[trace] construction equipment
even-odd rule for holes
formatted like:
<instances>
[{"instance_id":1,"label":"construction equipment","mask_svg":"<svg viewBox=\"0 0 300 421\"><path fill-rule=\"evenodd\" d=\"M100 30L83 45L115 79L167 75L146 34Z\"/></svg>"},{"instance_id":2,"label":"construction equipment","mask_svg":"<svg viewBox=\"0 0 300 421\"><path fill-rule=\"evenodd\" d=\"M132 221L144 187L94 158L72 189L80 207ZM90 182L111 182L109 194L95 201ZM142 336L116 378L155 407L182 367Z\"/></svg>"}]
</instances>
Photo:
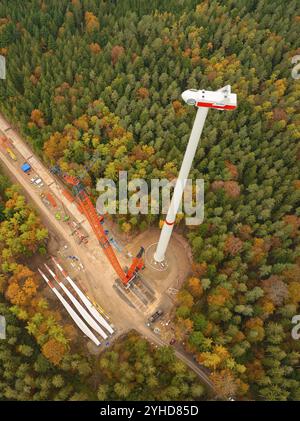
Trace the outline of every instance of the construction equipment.
<instances>
[{"instance_id":1,"label":"construction equipment","mask_svg":"<svg viewBox=\"0 0 300 421\"><path fill-rule=\"evenodd\" d=\"M11 148L7 147L6 150L8 154L13 161L17 161L17 158L15 154L12 150Z\"/></svg>"},{"instance_id":2,"label":"construction equipment","mask_svg":"<svg viewBox=\"0 0 300 421\"><path fill-rule=\"evenodd\" d=\"M74 305L77 310L84 320L104 339L108 339L108 336L96 322L73 295L66 287L51 269L47 264L43 264L52 277L60 286L70 300Z\"/></svg>"},{"instance_id":3,"label":"construction equipment","mask_svg":"<svg viewBox=\"0 0 300 421\"><path fill-rule=\"evenodd\" d=\"M62 192L63 196L67 198L67 200L69 200L72 204L75 200L75 198L73 196L68 190L64 189Z\"/></svg>"},{"instance_id":4,"label":"construction equipment","mask_svg":"<svg viewBox=\"0 0 300 421\"><path fill-rule=\"evenodd\" d=\"M59 166L56 166L51 169L51 172L63 178L63 179L67 184L71 185L79 206L86 217L102 248L124 286L129 286L129 284L135 277L138 272L139 271L144 268L144 262L142 258L145 249L142 247L127 271L123 270L107 237L101 223L104 219L103 216L98 214L89 196L86 192L84 186L80 180L76 177L63 173Z\"/></svg>"},{"instance_id":5,"label":"construction equipment","mask_svg":"<svg viewBox=\"0 0 300 421\"><path fill-rule=\"evenodd\" d=\"M70 316L82 332L94 342L97 346L101 345L100 341L97 338L84 322L77 314L68 303L54 286L51 282L42 271L38 268L38 270L40 274L45 281L52 290L59 300L63 305Z\"/></svg>"},{"instance_id":6,"label":"construction equipment","mask_svg":"<svg viewBox=\"0 0 300 421\"><path fill-rule=\"evenodd\" d=\"M57 204L55 199L51 193L49 192L47 192L46 195L46 197L52 206L52 207L57 208Z\"/></svg>"},{"instance_id":7,"label":"construction equipment","mask_svg":"<svg viewBox=\"0 0 300 421\"><path fill-rule=\"evenodd\" d=\"M154 313L151 316L148 320L148 324L146 324L150 326L151 323L153 323L159 318L163 315L163 311L160 309L158 310Z\"/></svg>"}]
</instances>

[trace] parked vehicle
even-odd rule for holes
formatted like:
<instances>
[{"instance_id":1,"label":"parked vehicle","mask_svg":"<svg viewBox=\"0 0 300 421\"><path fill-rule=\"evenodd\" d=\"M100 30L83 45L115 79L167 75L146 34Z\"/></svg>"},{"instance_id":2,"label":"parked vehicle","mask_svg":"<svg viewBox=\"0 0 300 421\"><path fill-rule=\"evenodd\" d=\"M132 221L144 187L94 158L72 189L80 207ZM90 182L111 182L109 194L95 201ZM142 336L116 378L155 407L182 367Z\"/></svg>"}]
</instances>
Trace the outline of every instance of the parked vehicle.
<instances>
[{"instance_id":1,"label":"parked vehicle","mask_svg":"<svg viewBox=\"0 0 300 421\"><path fill-rule=\"evenodd\" d=\"M148 322L148 326L152 323L156 321L158 319L163 315L163 311L160 309L159 309L149 317Z\"/></svg>"},{"instance_id":2,"label":"parked vehicle","mask_svg":"<svg viewBox=\"0 0 300 421\"><path fill-rule=\"evenodd\" d=\"M31 166L26 162L24 162L24 163L21 167L22 171L27 174L29 174L31 170Z\"/></svg>"},{"instance_id":3,"label":"parked vehicle","mask_svg":"<svg viewBox=\"0 0 300 421\"><path fill-rule=\"evenodd\" d=\"M7 147L6 150L8 154L12 160L17 161L17 158L13 151L12 152L11 148Z\"/></svg>"},{"instance_id":4,"label":"parked vehicle","mask_svg":"<svg viewBox=\"0 0 300 421\"><path fill-rule=\"evenodd\" d=\"M34 183L39 187L43 187L44 185L41 178L36 178L38 179L35 179Z\"/></svg>"}]
</instances>

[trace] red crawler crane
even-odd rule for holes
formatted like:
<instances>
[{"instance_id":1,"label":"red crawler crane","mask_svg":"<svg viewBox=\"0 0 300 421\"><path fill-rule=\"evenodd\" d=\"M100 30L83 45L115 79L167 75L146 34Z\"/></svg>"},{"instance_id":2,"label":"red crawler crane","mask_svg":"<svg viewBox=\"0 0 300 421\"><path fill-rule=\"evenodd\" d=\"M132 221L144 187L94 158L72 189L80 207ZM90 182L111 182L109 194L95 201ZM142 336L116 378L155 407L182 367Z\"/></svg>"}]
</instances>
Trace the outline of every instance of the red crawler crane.
<instances>
[{"instance_id":1,"label":"red crawler crane","mask_svg":"<svg viewBox=\"0 0 300 421\"><path fill-rule=\"evenodd\" d=\"M59 175L64 179L66 183L72 186L79 204L96 236L103 250L113 267L118 276L124 285L128 285L131 280L133 280L137 272L144 268L144 263L142 256L144 252L144 248L142 246L136 257L134 257L131 265L127 272L124 271L121 266L107 237L101 224L104 216L99 216L88 195L81 181L77 178L63 173L60 168L56 166L52 170L52 172Z\"/></svg>"}]
</instances>

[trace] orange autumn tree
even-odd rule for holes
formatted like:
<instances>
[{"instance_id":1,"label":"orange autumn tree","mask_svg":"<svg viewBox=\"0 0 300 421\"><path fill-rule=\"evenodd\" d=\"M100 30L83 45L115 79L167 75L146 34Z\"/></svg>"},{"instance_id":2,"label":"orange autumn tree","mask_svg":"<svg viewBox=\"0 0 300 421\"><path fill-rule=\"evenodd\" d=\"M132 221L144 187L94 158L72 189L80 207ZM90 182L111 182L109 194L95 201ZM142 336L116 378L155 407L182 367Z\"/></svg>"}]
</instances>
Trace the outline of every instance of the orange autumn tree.
<instances>
[{"instance_id":1,"label":"orange autumn tree","mask_svg":"<svg viewBox=\"0 0 300 421\"><path fill-rule=\"evenodd\" d=\"M92 12L86 11L85 14L85 19L86 29L88 33L94 32L99 30L100 26L99 22L97 18Z\"/></svg>"},{"instance_id":2,"label":"orange autumn tree","mask_svg":"<svg viewBox=\"0 0 300 421\"><path fill-rule=\"evenodd\" d=\"M101 52L101 48L99 44L97 43L92 43L89 45L90 51L94 54L99 54Z\"/></svg>"},{"instance_id":3,"label":"orange autumn tree","mask_svg":"<svg viewBox=\"0 0 300 421\"><path fill-rule=\"evenodd\" d=\"M142 87L137 90L137 96L141 99L143 99L148 98L149 94L149 92L147 88L143 87Z\"/></svg>"},{"instance_id":4,"label":"orange autumn tree","mask_svg":"<svg viewBox=\"0 0 300 421\"><path fill-rule=\"evenodd\" d=\"M251 238L252 229L250 225L246 224L242 224L240 225L239 226L239 235L242 240L246 240Z\"/></svg>"},{"instance_id":5,"label":"orange autumn tree","mask_svg":"<svg viewBox=\"0 0 300 421\"><path fill-rule=\"evenodd\" d=\"M208 304L211 305L222 306L230 297L230 295L229 290L221 286L218 286L215 291L211 294L208 295L207 300Z\"/></svg>"},{"instance_id":6,"label":"orange autumn tree","mask_svg":"<svg viewBox=\"0 0 300 421\"><path fill-rule=\"evenodd\" d=\"M31 113L31 122L33 123L40 128L44 127L45 123L44 119L43 112L37 109L33 109Z\"/></svg>"},{"instance_id":7,"label":"orange autumn tree","mask_svg":"<svg viewBox=\"0 0 300 421\"><path fill-rule=\"evenodd\" d=\"M120 57L124 54L124 47L120 46L121 45L117 45L113 47L111 53L112 64L115 65Z\"/></svg>"},{"instance_id":8,"label":"orange autumn tree","mask_svg":"<svg viewBox=\"0 0 300 421\"><path fill-rule=\"evenodd\" d=\"M193 331L193 321L189 319L186 319L178 317L176 322L175 329L175 336L178 341L184 341L187 336Z\"/></svg>"},{"instance_id":9,"label":"orange autumn tree","mask_svg":"<svg viewBox=\"0 0 300 421\"><path fill-rule=\"evenodd\" d=\"M251 262L255 265L259 263L264 257L266 254L267 248L264 239L260 238L254 238L254 240L251 252L252 256Z\"/></svg>"},{"instance_id":10,"label":"orange autumn tree","mask_svg":"<svg viewBox=\"0 0 300 421\"><path fill-rule=\"evenodd\" d=\"M69 141L69 137L65 135L60 134L62 133L55 132L55 133L50 136L50 137L44 145L44 152L46 157L53 163L57 162L57 160L63 156L64 152L67 148Z\"/></svg>"},{"instance_id":11,"label":"orange autumn tree","mask_svg":"<svg viewBox=\"0 0 300 421\"><path fill-rule=\"evenodd\" d=\"M185 114L186 113L186 109L182 104L180 101L176 100L175 99L172 103L173 108L175 113L177 116L181 116Z\"/></svg>"},{"instance_id":12,"label":"orange autumn tree","mask_svg":"<svg viewBox=\"0 0 300 421\"><path fill-rule=\"evenodd\" d=\"M22 265L17 265L13 276L9 279L8 283L8 287L5 293L6 298L13 304L20 306L24 306L29 305L32 299L37 293L38 283L33 272L27 267Z\"/></svg>"},{"instance_id":13,"label":"orange autumn tree","mask_svg":"<svg viewBox=\"0 0 300 421\"><path fill-rule=\"evenodd\" d=\"M258 317L248 319L245 324L246 326L247 338L249 342L253 343L255 342L259 342L263 340L265 335L263 324L263 320Z\"/></svg>"},{"instance_id":14,"label":"orange autumn tree","mask_svg":"<svg viewBox=\"0 0 300 421\"><path fill-rule=\"evenodd\" d=\"M238 179L238 170L236 166L229 161L225 161L225 165L229 172L232 178L236 179L237 177Z\"/></svg>"},{"instance_id":15,"label":"orange autumn tree","mask_svg":"<svg viewBox=\"0 0 300 421\"><path fill-rule=\"evenodd\" d=\"M283 219L285 223L289 226L291 230L291 234L290 234L292 238L296 238L299 234L300 222L300 217L298 217L295 215L286 215Z\"/></svg>"},{"instance_id":16,"label":"orange autumn tree","mask_svg":"<svg viewBox=\"0 0 300 421\"><path fill-rule=\"evenodd\" d=\"M79 129L84 130L82 131L87 131L89 128L88 116L85 114L79 117L79 118L75 120L73 124Z\"/></svg>"},{"instance_id":17,"label":"orange autumn tree","mask_svg":"<svg viewBox=\"0 0 300 421\"><path fill-rule=\"evenodd\" d=\"M258 381L264 377L265 373L261 362L258 358L247 364L247 371L248 377L250 381Z\"/></svg>"},{"instance_id":18,"label":"orange autumn tree","mask_svg":"<svg viewBox=\"0 0 300 421\"><path fill-rule=\"evenodd\" d=\"M200 279L199 279L195 277L191 277L187 282L187 285L190 292L195 298L199 298L201 297L203 293L203 288Z\"/></svg>"},{"instance_id":19,"label":"orange autumn tree","mask_svg":"<svg viewBox=\"0 0 300 421\"><path fill-rule=\"evenodd\" d=\"M240 188L238 183L237 182L232 180L233 181L225 181L224 184L224 189L229 197L234 198L238 197L240 194Z\"/></svg>"},{"instance_id":20,"label":"orange autumn tree","mask_svg":"<svg viewBox=\"0 0 300 421\"><path fill-rule=\"evenodd\" d=\"M67 349L65 345L53 338L50 338L42 347L42 351L43 355L55 365L59 364L66 353Z\"/></svg>"},{"instance_id":21,"label":"orange autumn tree","mask_svg":"<svg viewBox=\"0 0 300 421\"><path fill-rule=\"evenodd\" d=\"M201 277L206 274L207 268L207 263L205 262L200 263L194 262L193 261L192 266L193 274L197 277Z\"/></svg>"},{"instance_id":22,"label":"orange autumn tree","mask_svg":"<svg viewBox=\"0 0 300 421\"><path fill-rule=\"evenodd\" d=\"M226 240L225 242L224 249L225 252L233 256L237 255L243 248L243 241L233 235L229 235Z\"/></svg>"}]
</instances>

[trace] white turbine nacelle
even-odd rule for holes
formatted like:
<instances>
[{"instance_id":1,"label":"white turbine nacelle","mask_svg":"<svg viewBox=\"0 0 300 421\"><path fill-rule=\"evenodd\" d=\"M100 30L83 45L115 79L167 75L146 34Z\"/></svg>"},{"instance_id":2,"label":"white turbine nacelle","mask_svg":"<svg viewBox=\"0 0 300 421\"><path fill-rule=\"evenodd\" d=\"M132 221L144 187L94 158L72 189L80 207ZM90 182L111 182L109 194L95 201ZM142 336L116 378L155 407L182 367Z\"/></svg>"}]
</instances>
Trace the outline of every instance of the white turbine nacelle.
<instances>
[{"instance_id":1,"label":"white turbine nacelle","mask_svg":"<svg viewBox=\"0 0 300 421\"><path fill-rule=\"evenodd\" d=\"M232 93L230 85L228 85L216 91L211 91L190 89L183 92L182 95L183 100L189 105L193 105L197 107L204 107L217 109L222 110L234 110L237 106L237 95Z\"/></svg>"}]
</instances>

